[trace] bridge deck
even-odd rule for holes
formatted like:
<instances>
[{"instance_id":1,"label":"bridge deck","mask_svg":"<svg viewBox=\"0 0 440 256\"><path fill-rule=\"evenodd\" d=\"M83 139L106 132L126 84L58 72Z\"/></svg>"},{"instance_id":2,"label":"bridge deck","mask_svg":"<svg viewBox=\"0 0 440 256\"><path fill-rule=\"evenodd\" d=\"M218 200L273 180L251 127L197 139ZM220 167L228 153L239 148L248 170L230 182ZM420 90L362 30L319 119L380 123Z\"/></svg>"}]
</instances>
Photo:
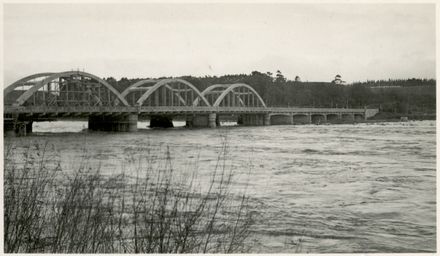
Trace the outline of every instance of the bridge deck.
<instances>
[{"instance_id":1,"label":"bridge deck","mask_svg":"<svg viewBox=\"0 0 440 256\"><path fill-rule=\"evenodd\" d=\"M196 106L181 106L171 107L167 106L161 107L150 107L144 106L140 107L122 106L90 106L86 107L80 106L74 107L70 106L66 107L60 106L21 106L17 107L13 106L4 106L4 114L46 114L69 113L73 114L88 113L92 114L107 113L127 113L150 114L205 114L214 113L223 114L258 113L285 114L306 113L310 114L317 113L325 114L334 113L355 113L364 114L366 110L364 109L329 108L308 108L294 107L286 108L270 107L266 108L262 107L218 107Z\"/></svg>"}]
</instances>

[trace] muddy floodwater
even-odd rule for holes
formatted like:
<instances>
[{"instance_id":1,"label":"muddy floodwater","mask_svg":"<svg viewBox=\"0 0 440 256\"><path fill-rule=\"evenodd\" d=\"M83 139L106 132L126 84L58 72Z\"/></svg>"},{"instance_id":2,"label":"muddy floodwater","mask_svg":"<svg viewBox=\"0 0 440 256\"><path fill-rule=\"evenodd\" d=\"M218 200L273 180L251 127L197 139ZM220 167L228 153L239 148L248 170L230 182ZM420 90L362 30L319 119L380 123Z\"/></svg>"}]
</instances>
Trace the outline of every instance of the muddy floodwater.
<instances>
[{"instance_id":1,"label":"muddy floodwater","mask_svg":"<svg viewBox=\"0 0 440 256\"><path fill-rule=\"evenodd\" d=\"M197 160L197 167L202 176L213 171L223 140L227 141L229 163L235 174L233 183L234 189L238 191L245 188L258 212L258 220L252 228L251 242L254 243L252 252L259 253L294 252L300 239L302 253L352 252L436 252L436 144L435 121L424 121L397 123L249 127L223 127L215 129L194 129L176 128L165 130L149 130L146 123L139 122L139 131L134 133L120 133L86 132L87 122L35 123L33 136L16 138L5 138L5 144L15 144L18 148L30 142L47 142L55 147L64 169L74 168L85 153L93 164L100 165L102 172L120 172L129 158L135 158L143 154L145 148L160 152L169 147L176 170Z\"/></svg>"}]
</instances>

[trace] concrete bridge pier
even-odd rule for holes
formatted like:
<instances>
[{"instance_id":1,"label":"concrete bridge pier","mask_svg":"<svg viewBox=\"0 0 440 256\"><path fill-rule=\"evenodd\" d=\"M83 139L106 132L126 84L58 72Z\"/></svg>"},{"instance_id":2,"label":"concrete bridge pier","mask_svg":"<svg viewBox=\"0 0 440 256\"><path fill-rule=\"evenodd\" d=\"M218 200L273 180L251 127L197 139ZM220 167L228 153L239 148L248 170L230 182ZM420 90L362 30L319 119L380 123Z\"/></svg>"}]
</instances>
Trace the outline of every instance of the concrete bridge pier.
<instances>
[{"instance_id":1,"label":"concrete bridge pier","mask_svg":"<svg viewBox=\"0 0 440 256\"><path fill-rule=\"evenodd\" d=\"M187 115L185 118L186 122L186 126L185 124L186 127L191 127L189 128L193 127L193 115Z\"/></svg>"},{"instance_id":2,"label":"concrete bridge pier","mask_svg":"<svg viewBox=\"0 0 440 256\"><path fill-rule=\"evenodd\" d=\"M11 137L21 136L25 136L32 133L32 128L33 122L31 121L24 121L13 119L4 119L4 136Z\"/></svg>"},{"instance_id":3,"label":"concrete bridge pier","mask_svg":"<svg viewBox=\"0 0 440 256\"><path fill-rule=\"evenodd\" d=\"M190 127L204 127L215 128L219 122L218 118L216 113L209 113L211 114L198 115L188 116L187 119L187 126Z\"/></svg>"},{"instance_id":4,"label":"concrete bridge pier","mask_svg":"<svg viewBox=\"0 0 440 256\"><path fill-rule=\"evenodd\" d=\"M138 115L136 114L122 114L124 115L111 116L99 115L89 116L88 125L88 130L102 131L125 132L132 132L137 131L137 127Z\"/></svg>"},{"instance_id":5,"label":"concrete bridge pier","mask_svg":"<svg viewBox=\"0 0 440 256\"><path fill-rule=\"evenodd\" d=\"M267 126L271 125L271 121L270 116L269 114L265 114L264 117L264 125Z\"/></svg>"},{"instance_id":6,"label":"concrete bridge pier","mask_svg":"<svg viewBox=\"0 0 440 256\"><path fill-rule=\"evenodd\" d=\"M13 120L8 119L4 119L4 136L11 137L12 137L16 136L15 127L15 121Z\"/></svg>"},{"instance_id":7,"label":"concrete bridge pier","mask_svg":"<svg viewBox=\"0 0 440 256\"><path fill-rule=\"evenodd\" d=\"M217 122L219 121L217 118L217 114L215 113L211 113L209 114L208 115L208 120L209 128L215 128L217 126Z\"/></svg>"}]
</instances>

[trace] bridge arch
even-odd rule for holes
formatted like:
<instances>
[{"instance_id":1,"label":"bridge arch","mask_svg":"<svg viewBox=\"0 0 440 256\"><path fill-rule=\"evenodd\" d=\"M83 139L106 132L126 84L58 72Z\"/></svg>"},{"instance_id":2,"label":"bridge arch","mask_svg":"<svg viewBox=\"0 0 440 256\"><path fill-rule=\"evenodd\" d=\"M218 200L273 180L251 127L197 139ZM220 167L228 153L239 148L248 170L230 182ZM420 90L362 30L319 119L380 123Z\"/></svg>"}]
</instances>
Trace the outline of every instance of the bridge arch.
<instances>
[{"instance_id":1,"label":"bridge arch","mask_svg":"<svg viewBox=\"0 0 440 256\"><path fill-rule=\"evenodd\" d=\"M116 89L104 80L92 74L80 71L65 71L67 72L53 73L43 73L37 74L23 78L9 86L8 92L13 90L25 81L26 81L40 77L47 77L32 86L17 98L13 104L15 106L23 106L33 95L35 100L35 96L40 91L42 91L41 95L44 99L44 104L53 105L51 104L76 105L115 105L122 104L126 106L129 106L127 102Z\"/></svg>"},{"instance_id":2,"label":"bridge arch","mask_svg":"<svg viewBox=\"0 0 440 256\"><path fill-rule=\"evenodd\" d=\"M292 120L293 124L309 124L311 122L311 118L310 114L306 113L294 113L292 117Z\"/></svg>"},{"instance_id":3,"label":"bridge arch","mask_svg":"<svg viewBox=\"0 0 440 256\"><path fill-rule=\"evenodd\" d=\"M216 84L212 85L204 90L202 94L208 101L212 106L216 107L220 106L233 107L262 107L266 108L266 105L260 95L250 86L246 84L242 83L235 83L233 84Z\"/></svg>"},{"instance_id":4,"label":"bridge arch","mask_svg":"<svg viewBox=\"0 0 440 256\"><path fill-rule=\"evenodd\" d=\"M4 89L4 96L8 95L11 92L17 88L35 79L40 78L47 77L55 73L51 72L46 72L44 73L38 73L27 76L16 81Z\"/></svg>"},{"instance_id":5,"label":"bridge arch","mask_svg":"<svg viewBox=\"0 0 440 256\"><path fill-rule=\"evenodd\" d=\"M154 106L196 106L201 103L207 106L210 106L199 90L192 84L185 80L177 78L172 78L170 79L163 79L159 80L149 79L136 82L122 92L122 96L133 105L143 106L141 105ZM144 85L154 84L150 86L146 86Z\"/></svg>"},{"instance_id":6,"label":"bridge arch","mask_svg":"<svg viewBox=\"0 0 440 256\"><path fill-rule=\"evenodd\" d=\"M326 118L328 119L326 120L330 123L337 123L341 121L341 115L336 113L328 113Z\"/></svg>"},{"instance_id":7,"label":"bridge arch","mask_svg":"<svg viewBox=\"0 0 440 256\"><path fill-rule=\"evenodd\" d=\"M327 122L327 115L324 113L312 113L311 116L311 122L315 124L319 124Z\"/></svg>"},{"instance_id":8,"label":"bridge arch","mask_svg":"<svg viewBox=\"0 0 440 256\"><path fill-rule=\"evenodd\" d=\"M354 119L356 122L360 122L364 120L365 115L362 113L355 113L354 115Z\"/></svg>"},{"instance_id":9,"label":"bridge arch","mask_svg":"<svg viewBox=\"0 0 440 256\"><path fill-rule=\"evenodd\" d=\"M291 114L287 113L272 113L274 114L270 114L270 123L273 125L280 125L293 124L293 118Z\"/></svg>"},{"instance_id":10,"label":"bridge arch","mask_svg":"<svg viewBox=\"0 0 440 256\"><path fill-rule=\"evenodd\" d=\"M231 85L232 84L213 84L201 92L201 95L208 101L210 105L212 105L218 97L227 87ZM194 103L195 104L197 105L199 100L200 99L196 99Z\"/></svg>"}]
</instances>

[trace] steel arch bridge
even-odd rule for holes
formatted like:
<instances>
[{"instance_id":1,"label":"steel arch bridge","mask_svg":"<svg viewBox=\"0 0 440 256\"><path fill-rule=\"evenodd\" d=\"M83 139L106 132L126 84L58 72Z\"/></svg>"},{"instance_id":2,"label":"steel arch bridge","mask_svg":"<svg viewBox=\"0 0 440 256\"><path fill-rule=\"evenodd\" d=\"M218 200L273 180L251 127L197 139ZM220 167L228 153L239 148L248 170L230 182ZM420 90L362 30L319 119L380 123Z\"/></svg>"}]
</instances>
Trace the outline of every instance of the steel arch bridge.
<instances>
[{"instance_id":1,"label":"steel arch bridge","mask_svg":"<svg viewBox=\"0 0 440 256\"><path fill-rule=\"evenodd\" d=\"M157 117L166 117L170 121L174 118L185 118L188 126L199 127L215 127L220 125L220 117L237 117L243 125L261 125L323 122L336 122L365 119L374 115L379 111L375 109L293 108L269 108L258 93L250 86L244 83L222 84L211 85L202 92L189 82L180 78L152 79L141 80L131 85L121 93L110 84L97 76L89 73L78 71L67 71L63 72L47 72L34 74L23 78L4 88L4 131L12 132L16 134L25 134L32 131L32 121L54 120L65 117L88 118L89 123L88 128L92 130L121 131L136 131L138 116Z\"/></svg>"},{"instance_id":2,"label":"steel arch bridge","mask_svg":"<svg viewBox=\"0 0 440 256\"><path fill-rule=\"evenodd\" d=\"M155 79L148 79L139 81L129 86L121 93L106 81L93 74L80 71L66 71L64 72L47 72L34 74L23 78L15 82L4 89L4 101L6 106L21 107L49 107L53 109L57 107L108 107L169 107L180 108L197 107L246 108L266 108L264 101L252 87L244 83L226 84L215 84L200 92L194 85L187 81L179 78Z\"/></svg>"},{"instance_id":3,"label":"steel arch bridge","mask_svg":"<svg viewBox=\"0 0 440 256\"><path fill-rule=\"evenodd\" d=\"M186 80L175 78L170 79L148 79L139 81L131 85L123 91L121 95L128 101L131 106L137 106L160 107L166 106L175 107L182 107L203 106L207 107L211 106L198 89Z\"/></svg>"},{"instance_id":4,"label":"steel arch bridge","mask_svg":"<svg viewBox=\"0 0 440 256\"><path fill-rule=\"evenodd\" d=\"M80 107L109 106L130 106L122 95L111 85L97 76L89 73L78 71L65 71L67 72L54 73L50 72L31 75L20 79L4 89L4 97L6 105L11 105L15 107L36 107L40 106L55 107Z\"/></svg>"}]
</instances>

